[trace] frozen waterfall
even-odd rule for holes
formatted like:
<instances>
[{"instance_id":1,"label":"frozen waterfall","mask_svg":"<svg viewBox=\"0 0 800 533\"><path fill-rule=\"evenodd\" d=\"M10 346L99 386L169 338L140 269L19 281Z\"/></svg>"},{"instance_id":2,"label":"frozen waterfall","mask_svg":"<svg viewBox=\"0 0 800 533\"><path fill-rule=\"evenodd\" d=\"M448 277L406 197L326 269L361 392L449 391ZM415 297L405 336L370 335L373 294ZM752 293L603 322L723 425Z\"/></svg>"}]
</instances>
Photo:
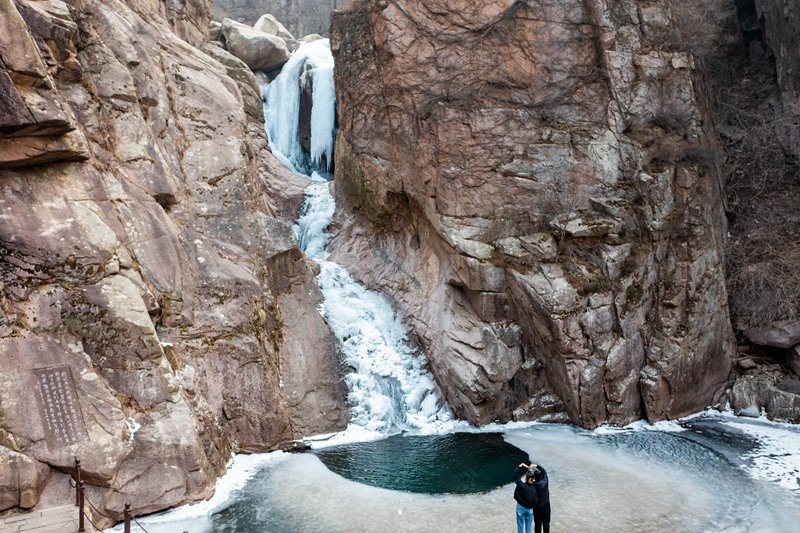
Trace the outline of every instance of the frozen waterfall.
<instances>
[{"instance_id":1,"label":"frozen waterfall","mask_svg":"<svg viewBox=\"0 0 800 533\"><path fill-rule=\"evenodd\" d=\"M321 182L310 185L306 191L307 199L298 223L298 234L304 251L321 266L317 279L325 299L321 311L339 341L347 362L354 370L345 377L348 387L351 406L352 423L368 430L384 433L400 429L442 430L452 418L449 409L440 399L435 382L424 366L424 357L409 347L402 323L397 319L387 298L381 294L368 290L353 279L344 267L327 260L326 245L329 237L325 232L333 214L334 206L328 183Z\"/></svg>"},{"instance_id":2,"label":"frozen waterfall","mask_svg":"<svg viewBox=\"0 0 800 533\"><path fill-rule=\"evenodd\" d=\"M264 105L266 129L271 146L282 154L292 165L294 170L305 173L315 169L330 171L333 157L333 146L335 138L335 97L333 75L334 64L329 39L320 39L315 41L303 43L292 55L275 80L266 87ZM312 89L312 100L310 132L310 154L305 153L299 141L300 129L301 91L310 81Z\"/></svg>"},{"instance_id":3,"label":"frozen waterfall","mask_svg":"<svg viewBox=\"0 0 800 533\"><path fill-rule=\"evenodd\" d=\"M321 266L318 280L325 301L320 310L338 339L352 371L346 377L351 407L351 425L382 434L405 429L417 429L429 432L447 429L453 424L451 412L439 395L436 383L425 367L425 357L409 346L402 323L397 319L387 298L362 286L353 279L344 267L327 260L326 248L329 240L326 230L333 216L335 205L328 182L312 170L304 204L296 226L298 239L304 252ZM302 44L277 77L266 89L266 126L273 151L300 172L319 167L324 162L330 168L335 130L335 98L333 88L333 63L328 39ZM300 95L307 76L313 76L310 157L304 153L299 140L299 117Z\"/></svg>"}]
</instances>

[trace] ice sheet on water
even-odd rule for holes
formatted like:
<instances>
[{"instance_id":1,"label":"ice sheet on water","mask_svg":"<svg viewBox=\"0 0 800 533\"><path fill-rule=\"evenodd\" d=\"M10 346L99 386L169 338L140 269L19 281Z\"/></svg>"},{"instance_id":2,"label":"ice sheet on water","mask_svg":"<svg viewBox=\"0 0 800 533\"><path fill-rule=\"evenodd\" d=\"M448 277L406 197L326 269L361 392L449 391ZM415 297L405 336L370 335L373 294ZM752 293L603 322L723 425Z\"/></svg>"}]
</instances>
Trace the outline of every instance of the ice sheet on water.
<instances>
[{"instance_id":1,"label":"ice sheet on water","mask_svg":"<svg viewBox=\"0 0 800 533\"><path fill-rule=\"evenodd\" d=\"M246 455L236 455L229 461L225 475L217 480L214 495L211 499L193 504L188 504L166 512L136 519L147 526L155 533L162 531L157 524L166 524L167 529L162 530L171 532L183 530L178 528L179 523L196 519L200 517L208 517L225 509L233 503L238 492L244 488L248 481L267 465L287 459L289 455L282 452ZM121 532L124 525L120 524L112 528L107 529L104 533ZM200 532L196 529L199 525L195 522L193 531ZM210 531L210 522L208 525Z\"/></svg>"},{"instance_id":2,"label":"ice sheet on water","mask_svg":"<svg viewBox=\"0 0 800 533\"><path fill-rule=\"evenodd\" d=\"M764 488L730 472L728 462L718 457L700 458L702 470L675 463L670 458L652 458L640 449L611 446L604 440L586 440L581 431L567 426L542 424L505 432L506 439L546 466L551 479L551 497L560 531L624 532L635 531L682 531L744 533L770 533L774 531L795 531L799 511L796 503L784 501L777 487ZM153 533L229 531L314 531L339 532L392 530L438 532L474 531L503 533L514 527L512 482L493 491L476 494L421 494L378 488L352 481L330 471L312 454L283 454L284 460L267 465L248 487L237 506L205 527L203 522L172 523L172 529L146 526ZM683 438L667 436L678 456L699 453L697 445ZM308 504L308 494L324 494L310 509ZM640 430L655 441L659 432Z\"/></svg>"},{"instance_id":3,"label":"ice sheet on water","mask_svg":"<svg viewBox=\"0 0 800 533\"><path fill-rule=\"evenodd\" d=\"M530 454L531 459L543 462L551 476L551 499L559 504L558 521L564 531L687 531L743 533L770 533L774 531L794 531L800 511L795 499L784 501L781 489L750 484L729 473L730 463L716 454L698 460L704 465L702 474L670 458L654 458L637 448L609 447L604 439L589 440L579 437L584 431L565 425L533 423L513 423L457 428L461 431L503 431L507 440ZM266 522L274 514L271 526L262 524L256 531L286 531L288 519L298 526L293 530L373 531L380 522L386 528L397 527L396 516L400 512L410 520L403 522L405 531L471 531L502 532L513 526L513 498L513 485L475 495L432 495L390 491L356 483L327 470L313 455L276 453L237 457L225 478L220 479L213 501L183 507L142 520L150 533L173 533L186 530L196 533L209 533L218 529L208 514L225 508L236 498L239 502L233 514L247 512L246 506L258 506L257 518ZM307 439L316 448L384 438L386 433L369 431L353 424L346 431ZM756 420L757 425L776 433L769 438L792 440L798 427ZM675 437L673 449L677 455L697 453L698 447L689 440ZM327 495L318 502L325 507L309 511L304 495L321 490ZM657 425L633 424L622 433L661 433ZM734 416L703 413L732 424L751 425L754 421ZM240 492L243 482L259 471L259 475L248 488L249 494Z\"/></svg>"},{"instance_id":4,"label":"ice sheet on water","mask_svg":"<svg viewBox=\"0 0 800 533\"><path fill-rule=\"evenodd\" d=\"M678 432L687 431L678 421L661 421L651 424L644 420L637 420L625 426L616 426L604 425L594 430L595 434L600 435L617 434L621 432L642 431Z\"/></svg>"},{"instance_id":5,"label":"ice sheet on water","mask_svg":"<svg viewBox=\"0 0 800 533\"><path fill-rule=\"evenodd\" d=\"M756 439L757 443L756 448L745 456L753 465L744 467L751 477L776 483L782 487L800 493L800 426L793 424L781 423L770 421L764 416L757 419L736 416L730 411L716 415L726 424Z\"/></svg>"},{"instance_id":6,"label":"ice sheet on water","mask_svg":"<svg viewBox=\"0 0 800 533\"><path fill-rule=\"evenodd\" d=\"M690 420L699 418L716 420L753 438L757 443L754 449L745 455L750 464L743 467L752 478L773 482L784 488L800 494L800 425L771 421L763 414L757 418L738 416L729 408L721 412L711 409L686 417L681 420Z\"/></svg>"},{"instance_id":7,"label":"ice sheet on water","mask_svg":"<svg viewBox=\"0 0 800 533\"><path fill-rule=\"evenodd\" d=\"M716 420L753 438L756 443L755 449L744 456L749 462L744 468L752 478L774 482L787 489L800 492L800 426L770 421L764 416L757 418L737 416L730 409L720 412L712 409L708 410L685 417L679 420L663 421L651 424L643 420L636 421L624 427L603 426L594 430L596 435L608 435L622 432L641 431L680 432L688 430L681 424L692 420L705 419Z\"/></svg>"}]
</instances>

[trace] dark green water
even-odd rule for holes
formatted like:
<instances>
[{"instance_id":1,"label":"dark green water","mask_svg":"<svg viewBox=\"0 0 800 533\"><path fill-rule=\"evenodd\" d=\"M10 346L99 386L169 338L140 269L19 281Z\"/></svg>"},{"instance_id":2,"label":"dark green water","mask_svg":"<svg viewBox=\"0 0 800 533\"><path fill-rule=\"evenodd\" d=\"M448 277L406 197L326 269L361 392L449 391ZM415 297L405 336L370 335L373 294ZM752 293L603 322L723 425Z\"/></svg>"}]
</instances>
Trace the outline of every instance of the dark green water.
<instances>
[{"instance_id":1,"label":"dark green water","mask_svg":"<svg viewBox=\"0 0 800 533\"><path fill-rule=\"evenodd\" d=\"M485 492L510 483L514 465L528 461L528 454L505 441L499 433L455 433L441 436L411 436L397 435L378 441L345 445L315 452L323 463L332 471L348 479L376 487L417 493L440 494L444 493L463 494Z\"/></svg>"}]
</instances>

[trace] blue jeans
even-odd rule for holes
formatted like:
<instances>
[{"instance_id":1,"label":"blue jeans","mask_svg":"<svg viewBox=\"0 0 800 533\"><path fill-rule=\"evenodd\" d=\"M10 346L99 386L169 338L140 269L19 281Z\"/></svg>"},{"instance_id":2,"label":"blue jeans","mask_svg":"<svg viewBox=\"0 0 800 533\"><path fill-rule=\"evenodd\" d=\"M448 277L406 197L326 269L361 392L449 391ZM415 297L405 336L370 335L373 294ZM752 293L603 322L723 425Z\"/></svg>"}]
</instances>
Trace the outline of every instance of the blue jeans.
<instances>
[{"instance_id":1,"label":"blue jeans","mask_svg":"<svg viewBox=\"0 0 800 533\"><path fill-rule=\"evenodd\" d=\"M532 533L533 511L517 504L516 509L516 513L517 533Z\"/></svg>"}]
</instances>

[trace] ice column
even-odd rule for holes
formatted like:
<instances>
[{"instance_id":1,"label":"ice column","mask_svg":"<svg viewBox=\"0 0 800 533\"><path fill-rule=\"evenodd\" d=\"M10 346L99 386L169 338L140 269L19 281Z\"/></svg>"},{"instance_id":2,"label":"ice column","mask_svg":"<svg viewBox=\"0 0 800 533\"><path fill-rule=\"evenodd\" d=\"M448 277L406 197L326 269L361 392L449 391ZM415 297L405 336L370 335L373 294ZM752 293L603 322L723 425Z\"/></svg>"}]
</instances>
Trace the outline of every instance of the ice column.
<instances>
[{"instance_id":1,"label":"ice column","mask_svg":"<svg viewBox=\"0 0 800 533\"><path fill-rule=\"evenodd\" d=\"M284 66L276 79L269 84L266 90L265 115L266 128L271 146L291 162L297 171L308 173L314 169L329 171L331 166L335 136L335 96L333 76L334 61L330 49L330 39L320 39L315 41L302 43ZM310 154L306 154L300 144L299 133L300 100L301 91L310 76L312 84L312 96Z\"/></svg>"}]
</instances>

